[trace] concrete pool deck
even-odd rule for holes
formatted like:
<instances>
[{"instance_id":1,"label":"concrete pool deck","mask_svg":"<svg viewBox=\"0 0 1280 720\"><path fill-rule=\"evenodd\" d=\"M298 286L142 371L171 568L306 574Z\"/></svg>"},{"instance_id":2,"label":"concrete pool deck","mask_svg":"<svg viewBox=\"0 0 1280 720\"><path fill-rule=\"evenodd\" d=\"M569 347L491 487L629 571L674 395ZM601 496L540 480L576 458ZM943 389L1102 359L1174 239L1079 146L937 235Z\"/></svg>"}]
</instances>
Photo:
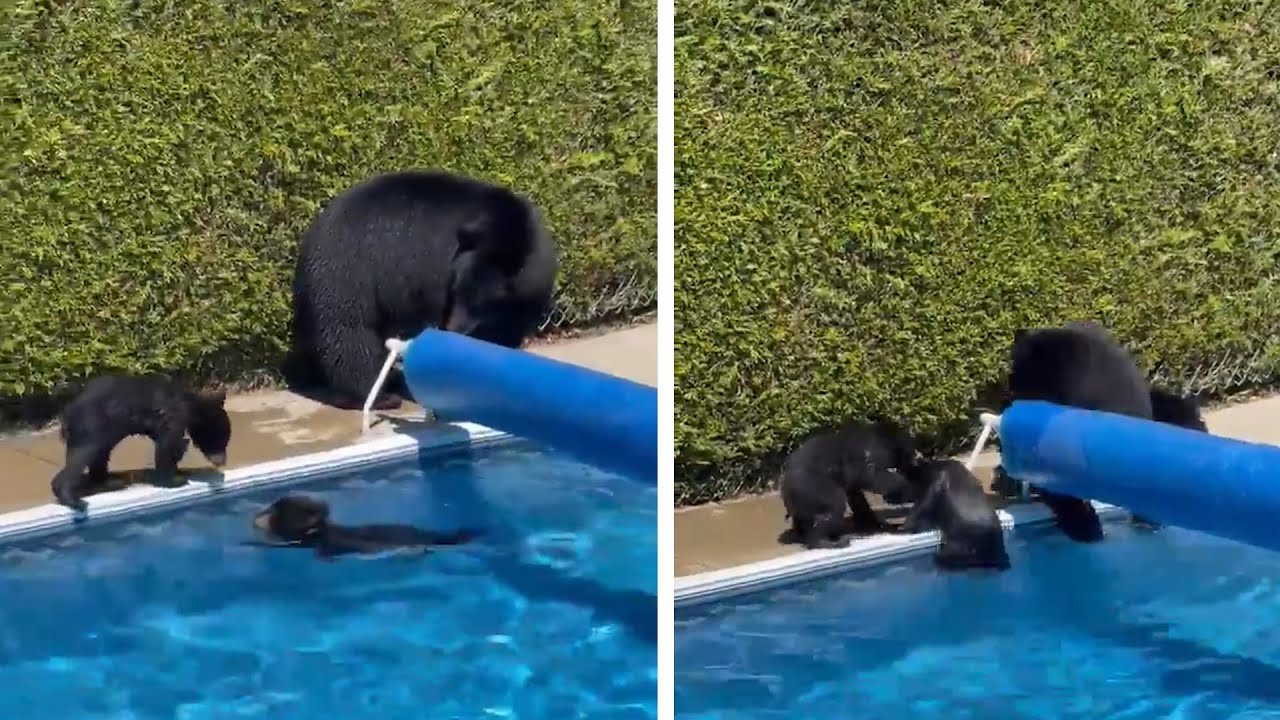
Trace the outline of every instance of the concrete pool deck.
<instances>
[{"instance_id":1,"label":"concrete pool deck","mask_svg":"<svg viewBox=\"0 0 1280 720\"><path fill-rule=\"evenodd\" d=\"M789 555L803 550L801 546L779 544L778 537L787 528L784 510L776 491L722 502L677 509L674 518L675 540L675 572L677 576L686 576ZM1253 442L1280 445L1280 395L1206 411L1204 416L1211 432L1217 435ZM998 453L984 452L975 468L975 473L989 489L993 469L998 463ZM892 523L901 518L895 512L884 516Z\"/></svg>"},{"instance_id":2,"label":"concrete pool deck","mask_svg":"<svg viewBox=\"0 0 1280 720\"><path fill-rule=\"evenodd\" d=\"M333 409L286 391L260 391L229 395L227 406L233 425L233 439L228 452L228 469L237 468L341 447L360 439L361 412ZM657 326L648 322L588 336L531 345L529 352L657 387ZM0 439L0 467L4 476L0 488L0 513L50 503L50 479L61 468L65 451L55 428ZM152 465L152 442L135 436L118 445L112 456L110 469L115 486L123 486L139 481ZM179 467L187 471L209 467L197 450L190 448ZM382 416L412 421L424 417L420 407L408 406L394 413L378 413ZM390 423L379 423L371 429L371 434L390 432Z\"/></svg>"}]
</instances>

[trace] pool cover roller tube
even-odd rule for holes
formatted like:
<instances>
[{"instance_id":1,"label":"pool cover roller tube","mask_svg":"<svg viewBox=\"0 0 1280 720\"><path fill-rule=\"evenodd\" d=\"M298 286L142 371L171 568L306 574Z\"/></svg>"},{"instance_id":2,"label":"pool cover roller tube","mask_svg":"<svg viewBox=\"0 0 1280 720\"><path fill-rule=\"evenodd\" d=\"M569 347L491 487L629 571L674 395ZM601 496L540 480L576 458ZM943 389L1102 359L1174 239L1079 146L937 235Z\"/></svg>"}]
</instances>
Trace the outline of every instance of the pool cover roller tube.
<instances>
[{"instance_id":1,"label":"pool cover roller tube","mask_svg":"<svg viewBox=\"0 0 1280 720\"><path fill-rule=\"evenodd\" d=\"M1039 401L1017 401L1000 416L999 427L1001 461L1010 476L1058 492L1117 505L1153 520L1280 551L1280 447L1234 440L1166 424L1107 413L1070 408Z\"/></svg>"},{"instance_id":2,"label":"pool cover roller tube","mask_svg":"<svg viewBox=\"0 0 1280 720\"><path fill-rule=\"evenodd\" d=\"M580 461L648 483L657 483L657 396L654 388L584 368L440 330L428 329L409 342L402 357L402 371L413 398L444 422L471 422L527 439L573 456Z\"/></svg>"}]
</instances>

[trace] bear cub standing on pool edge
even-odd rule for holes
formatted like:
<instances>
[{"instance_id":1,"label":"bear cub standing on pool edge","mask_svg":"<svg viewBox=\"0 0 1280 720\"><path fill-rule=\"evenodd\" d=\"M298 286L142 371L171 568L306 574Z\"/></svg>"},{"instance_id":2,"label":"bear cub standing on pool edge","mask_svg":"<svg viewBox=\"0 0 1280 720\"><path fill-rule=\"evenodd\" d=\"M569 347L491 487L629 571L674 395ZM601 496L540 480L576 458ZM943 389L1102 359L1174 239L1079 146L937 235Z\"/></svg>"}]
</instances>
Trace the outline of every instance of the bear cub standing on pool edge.
<instances>
[{"instance_id":1,"label":"bear cub standing on pool edge","mask_svg":"<svg viewBox=\"0 0 1280 720\"><path fill-rule=\"evenodd\" d=\"M406 549L425 549L437 545L457 545L466 543L479 536L478 532L467 530L445 533L431 532L407 525L388 524L345 526L330 522L330 509L327 503L307 496L291 495L280 498L254 516L253 525L273 544L312 549L321 557L327 559L346 554L367 554Z\"/></svg>"},{"instance_id":2,"label":"bear cub standing on pool edge","mask_svg":"<svg viewBox=\"0 0 1280 720\"><path fill-rule=\"evenodd\" d=\"M1000 520L979 482L962 462L952 459L923 461L911 473L912 483L923 496L903 521L901 532L910 534L936 529L941 533L941 543L935 561L939 568L948 570L981 569L1005 570L1010 567Z\"/></svg>"},{"instance_id":3,"label":"bear cub standing on pool edge","mask_svg":"<svg viewBox=\"0 0 1280 720\"><path fill-rule=\"evenodd\" d=\"M859 534L872 534L886 529L870 506L863 491L878 493L889 503L898 504L915 499L905 473L916 463L917 455L916 444L910 433L896 423L883 418L873 418L871 423L852 421L835 430L813 436L802 443L785 461L779 484L780 493L792 530L793 540L801 542L809 548L836 548L847 546L845 518L846 506L852 515L852 532Z\"/></svg>"},{"instance_id":4,"label":"bear cub standing on pool edge","mask_svg":"<svg viewBox=\"0 0 1280 720\"><path fill-rule=\"evenodd\" d=\"M142 435L151 438L155 444L154 463L158 484L170 484L176 475L177 467L188 446L186 435L215 467L224 466L231 433L231 424L225 409L225 392L206 394L192 392L164 376L131 376L114 375L95 378L61 412L61 437L66 447L66 465L52 480L53 495L59 503L80 512L87 508L83 491L102 487L108 479L108 464L112 450L129 435Z\"/></svg>"},{"instance_id":5,"label":"bear cub standing on pool edge","mask_svg":"<svg viewBox=\"0 0 1280 720\"><path fill-rule=\"evenodd\" d=\"M328 405L359 410L377 377L387 352L383 343L390 338L411 339L427 328L440 328L510 348L520 348L550 310L559 261L557 246L544 226L540 212L530 201L503 187L444 172L406 171L375 176L339 194L319 213L302 238L293 281L292 347L283 368L290 387L298 391L321 390ZM409 392L399 371L392 374L373 407L382 411L397 408Z\"/></svg>"}]
</instances>

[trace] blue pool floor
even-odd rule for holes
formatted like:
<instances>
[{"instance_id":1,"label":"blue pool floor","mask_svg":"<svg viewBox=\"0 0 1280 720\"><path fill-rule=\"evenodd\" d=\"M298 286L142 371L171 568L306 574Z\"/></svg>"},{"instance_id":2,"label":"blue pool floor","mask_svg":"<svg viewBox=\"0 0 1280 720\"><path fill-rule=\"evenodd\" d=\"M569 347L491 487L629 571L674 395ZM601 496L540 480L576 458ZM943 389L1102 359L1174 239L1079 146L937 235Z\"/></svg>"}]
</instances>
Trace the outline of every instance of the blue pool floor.
<instances>
[{"instance_id":1,"label":"blue pool floor","mask_svg":"<svg viewBox=\"0 0 1280 720\"><path fill-rule=\"evenodd\" d=\"M757 718L857 718L1081 720L1247 720L1280 717L1280 554L1170 527L1151 534L1122 523L1111 523L1105 543L1076 545L1050 529L1018 533L1009 542L1014 569L999 575L940 575L927 558L810 582L678 612L675 631L676 709L678 718L714 720Z\"/></svg>"},{"instance_id":2,"label":"blue pool floor","mask_svg":"<svg viewBox=\"0 0 1280 720\"><path fill-rule=\"evenodd\" d=\"M523 445L506 445L442 458L430 458L302 486L231 499L160 517L97 527L21 546L0 548L0 718L151 720L232 718L384 720L395 718L654 718L656 687L656 491L652 485L620 478ZM486 534L473 545L438 549L429 555L319 560L308 551L250 546L252 513L284 492L302 492L330 501L336 523L401 522L437 529L479 526Z\"/></svg>"}]
</instances>

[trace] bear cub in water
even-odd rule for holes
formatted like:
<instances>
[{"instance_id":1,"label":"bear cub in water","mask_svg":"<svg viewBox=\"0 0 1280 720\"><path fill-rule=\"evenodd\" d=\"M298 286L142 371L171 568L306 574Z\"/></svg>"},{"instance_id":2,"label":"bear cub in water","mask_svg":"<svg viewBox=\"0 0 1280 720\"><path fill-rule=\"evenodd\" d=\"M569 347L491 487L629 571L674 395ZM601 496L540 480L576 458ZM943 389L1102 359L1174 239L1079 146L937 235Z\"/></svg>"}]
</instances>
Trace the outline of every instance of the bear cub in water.
<instances>
[{"instance_id":1,"label":"bear cub in water","mask_svg":"<svg viewBox=\"0 0 1280 720\"><path fill-rule=\"evenodd\" d=\"M835 548L847 546L845 512L847 506L852 516L852 533L872 534L886 529L867 501L863 491L877 493L892 505L913 501L915 497L906 474L917 461L916 443L907 431L896 423L882 418L875 418L870 423L852 421L833 431L813 436L800 445L785 461L779 484L780 493L795 538L810 548Z\"/></svg>"},{"instance_id":2,"label":"bear cub in water","mask_svg":"<svg viewBox=\"0 0 1280 720\"><path fill-rule=\"evenodd\" d=\"M937 528L941 536L941 544L935 560L938 567L946 570L983 569L1005 570L1010 567L1000 520L978 480L962 462L952 459L922 461L911 474L912 482L923 496L904 520L900 532L917 533Z\"/></svg>"},{"instance_id":3,"label":"bear cub in water","mask_svg":"<svg viewBox=\"0 0 1280 720\"><path fill-rule=\"evenodd\" d=\"M330 509L327 503L307 496L291 495L280 498L254 516L253 526L267 536L271 544L312 549L321 557L326 558L349 554L368 554L407 549L424 549L436 545L457 545L467 543L480 534L470 530L459 530L452 533L431 532L407 525L389 524L345 526L330 522Z\"/></svg>"},{"instance_id":4,"label":"bear cub in water","mask_svg":"<svg viewBox=\"0 0 1280 720\"><path fill-rule=\"evenodd\" d=\"M61 412L61 437L66 447L66 461L63 469L56 474L50 486L57 502L77 511L84 511L88 505L83 499L86 490L102 488L108 480L108 463L112 450L128 436L143 434L155 442L154 465L158 484L170 484L176 474L178 464L188 448L186 435L215 467L224 466L231 435L231 424L225 409L225 392L205 394L190 391L167 377L111 375L97 378L89 382Z\"/></svg>"}]
</instances>

